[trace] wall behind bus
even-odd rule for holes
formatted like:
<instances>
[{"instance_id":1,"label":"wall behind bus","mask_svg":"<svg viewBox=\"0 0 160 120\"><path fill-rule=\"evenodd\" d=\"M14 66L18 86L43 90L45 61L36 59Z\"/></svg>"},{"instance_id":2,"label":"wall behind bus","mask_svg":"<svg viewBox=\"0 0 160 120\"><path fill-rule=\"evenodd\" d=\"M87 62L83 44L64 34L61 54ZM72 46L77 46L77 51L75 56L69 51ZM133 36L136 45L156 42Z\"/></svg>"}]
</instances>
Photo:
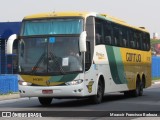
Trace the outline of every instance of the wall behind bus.
<instances>
[{"instance_id":1,"label":"wall behind bus","mask_svg":"<svg viewBox=\"0 0 160 120\"><path fill-rule=\"evenodd\" d=\"M18 80L17 75L0 75L0 96L2 94L13 93L18 92Z\"/></svg>"},{"instance_id":2,"label":"wall behind bus","mask_svg":"<svg viewBox=\"0 0 160 120\"><path fill-rule=\"evenodd\" d=\"M10 35L15 34L19 34L20 30L21 22L0 22L0 74L15 74L17 73L16 56L18 54L7 55L6 52L6 45L7 41L10 36ZM17 49L18 48L18 44L16 41L14 45L14 49Z\"/></svg>"},{"instance_id":3,"label":"wall behind bus","mask_svg":"<svg viewBox=\"0 0 160 120\"><path fill-rule=\"evenodd\" d=\"M19 34L21 23L22 22L0 22L0 95L3 94L18 92L18 79L16 73L17 75L17 65L15 64L16 62L16 54L8 55L6 53L6 45L7 39L8 39L10 35L15 34ZM16 44L15 47L16 50L18 44ZM13 75L14 74L16 75Z\"/></svg>"},{"instance_id":4,"label":"wall behind bus","mask_svg":"<svg viewBox=\"0 0 160 120\"><path fill-rule=\"evenodd\" d=\"M152 79L160 79L160 57L156 56L152 56Z\"/></svg>"}]
</instances>

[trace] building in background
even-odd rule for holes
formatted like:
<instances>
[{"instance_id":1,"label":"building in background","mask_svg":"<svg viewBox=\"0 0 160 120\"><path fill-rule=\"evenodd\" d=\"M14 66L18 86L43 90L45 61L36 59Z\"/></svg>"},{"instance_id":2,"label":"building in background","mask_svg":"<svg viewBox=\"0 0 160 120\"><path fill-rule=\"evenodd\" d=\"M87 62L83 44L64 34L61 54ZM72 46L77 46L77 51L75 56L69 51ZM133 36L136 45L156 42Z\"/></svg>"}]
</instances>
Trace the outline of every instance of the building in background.
<instances>
[{"instance_id":1,"label":"building in background","mask_svg":"<svg viewBox=\"0 0 160 120\"><path fill-rule=\"evenodd\" d=\"M157 44L153 44L152 47L155 55L158 56L160 55L160 43L156 43ZM155 42L157 42L159 39L158 33L153 33L153 42L155 39Z\"/></svg>"},{"instance_id":2,"label":"building in background","mask_svg":"<svg viewBox=\"0 0 160 120\"><path fill-rule=\"evenodd\" d=\"M14 48L14 54L10 55L7 55L5 51L6 51L6 45L7 39L8 39L10 35L15 34L19 34L21 23L22 22L0 22L0 74L12 74L17 73L17 57L16 59L17 54L18 42L13 44L15 45Z\"/></svg>"},{"instance_id":3,"label":"building in background","mask_svg":"<svg viewBox=\"0 0 160 120\"><path fill-rule=\"evenodd\" d=\"M156 33L153 33L153 39L158 39L159 37L158 38L158 33L154 32Z\"/></svg>"},{"instance_id":4,"label":"building in background","mask_svg":"<svg viewBox=\"0 0 160 120\"><path fill-rule=\"evenodd\" d=\"M158 33L153 33L153 38L151 38L151 43L152 55L156 56L160 56L160 41Z\"/></svg>"}]
</instances>

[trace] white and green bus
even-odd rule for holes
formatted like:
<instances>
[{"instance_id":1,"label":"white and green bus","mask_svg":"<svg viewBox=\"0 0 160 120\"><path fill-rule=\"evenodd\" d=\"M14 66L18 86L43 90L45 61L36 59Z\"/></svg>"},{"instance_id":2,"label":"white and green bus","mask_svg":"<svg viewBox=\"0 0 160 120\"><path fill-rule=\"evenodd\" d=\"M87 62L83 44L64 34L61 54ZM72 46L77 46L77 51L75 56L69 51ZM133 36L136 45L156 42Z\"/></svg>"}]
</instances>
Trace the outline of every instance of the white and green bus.
<instances>
[{"instance_id":1,"label":"white and green bus","mask_svg":"<svg viewBox=\"0 0 160 120\"><path fill-rule=\"evenodd\" d=\"M47 13L32 15L25 17L22 22L21 32L19 36L13 35L10 37L7 43L7 53L12 55L12 47L15 40L19 41L18 53L19 85L20 97L37 97L42 105L47 105L51 104L53 98L81 98L86 97L90 98L91 102L100 103L105 94L111 92L124 92L125 95L134 96L141 96L143 93L143 88L149 87L151 84L151 62L150 39L149 33L146 29L132 26L116 18L103 14L78 12L55 12L51 13Z\"/></svg>"}]
</instances>

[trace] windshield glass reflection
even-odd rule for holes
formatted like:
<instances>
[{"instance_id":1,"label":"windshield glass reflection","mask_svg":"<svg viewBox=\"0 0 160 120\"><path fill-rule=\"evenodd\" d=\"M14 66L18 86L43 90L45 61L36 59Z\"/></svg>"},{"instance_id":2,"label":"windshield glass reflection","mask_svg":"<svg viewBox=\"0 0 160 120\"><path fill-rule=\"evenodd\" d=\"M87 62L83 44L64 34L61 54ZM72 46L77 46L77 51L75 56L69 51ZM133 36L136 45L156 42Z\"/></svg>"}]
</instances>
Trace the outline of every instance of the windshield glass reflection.
<instances>
[{"instance_id":1,"label":"windshield glass reflection","mask_svg":"<svg viewBox=\"0 0 160 120\"><path fill-rule=\"evenodd\" d=\"M77 37L44 37L38 38L33 37L35 38L25 38L21 39L19 46L20 51L19 58L19 72L25 73L36 74L41 73L48 74L46 73L57 74L62 74L74 72L78 72L82 71L82 58L79 51L79 47L78 42L79 38Z\"/></svg>"}]
</instances>

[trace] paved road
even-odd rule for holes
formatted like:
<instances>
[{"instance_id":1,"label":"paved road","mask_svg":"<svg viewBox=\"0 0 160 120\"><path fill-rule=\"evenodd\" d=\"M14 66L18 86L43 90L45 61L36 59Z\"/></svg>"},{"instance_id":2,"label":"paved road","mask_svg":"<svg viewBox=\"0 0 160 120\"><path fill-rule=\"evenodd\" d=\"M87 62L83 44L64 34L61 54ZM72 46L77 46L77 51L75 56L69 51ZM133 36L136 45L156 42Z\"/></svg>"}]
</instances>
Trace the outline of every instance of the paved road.
<instances>
[{"instance_id":1,"label":"paved road","mask_svg":"<svg viewBox=\"0 0 160 120\"><path fill-rule=\"evenodd\" d=\"M149 88L144 90L144 95L140 97L132 98L126 98L122 95L124 94L118 93L108 94L108 95L104 97L104 101L100 104L97 105L91 104L89 100L87 99L79 99L81 100L73 99L53 99L51 106L47 107L41 106L37 99L38 98L31 98L30 100L27 98L23 98L8 100L0 101L0 111L160 111L160 84L154 84Z\"/></svg>"}]
</instances>

